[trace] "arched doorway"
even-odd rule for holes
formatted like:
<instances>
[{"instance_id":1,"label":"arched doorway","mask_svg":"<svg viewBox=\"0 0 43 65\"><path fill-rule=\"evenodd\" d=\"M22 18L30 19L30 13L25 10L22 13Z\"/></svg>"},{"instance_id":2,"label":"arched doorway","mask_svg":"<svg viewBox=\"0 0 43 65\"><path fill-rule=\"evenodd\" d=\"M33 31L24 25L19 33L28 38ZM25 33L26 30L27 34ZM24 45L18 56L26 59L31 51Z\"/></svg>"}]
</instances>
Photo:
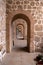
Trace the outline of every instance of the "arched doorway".
<instances>
[{"instance_id":1,"label":"arched doorway","mask_svg":"<svg viewBox=\"0 0 43 65\"><path fill-rule=\"evenodd\" d=\"M7 20L6 25L6 50L7 52L11 52L11 46L12 42L11 29L11 25L13 22L14 21L18 19L22 19L26 21L27 25L27 48L28 52L33 52L34 50L34 45L33 41L34 35L34 21L30 13L26 11L15 11L10 13L7 15L6 22Z\"/></svg>"},{"instance_id":2,"label":"arched doorway","mask_svg":"<svg viewBox=\"0 0 43 65\"><path fill-rule=\"evenodd\" d=\"M19 23L20 24L16 25L16 38L18 39L22 39L20 40L24 39L25 30L25 26L24 25Z\"/></svg>"},{"instance_id":3,"label":"arched doorway","mask_svg":"<svg viewBox=\"0 0 43 65\"><path fill-rule=\"evenodd\" d=\"M14 50L18 51L16 50L21 51L26 51L27 53L27 24L25 20L21 19L16 19L18 20L13 21L11 25L12 29L12 43L11 44L12 48L11 46L12 51L16 51Z\"/></svg>"},{"instance_id":4,"label":"arched doorway","mask_svg":"<svg viewBox=\"0 0 43 65\"><path fill-rule=\"evenodd\" d=\"M31 35L30 28L30 21L26 15L19 13L20 14L16 14L13 18L11 24L11 26L13 22L18 19L22 19L25 20L25 21L27 25L27 50L29 53L30 47L30 33ZM17 25L20 27L22 25Z\"/></svg>"}]
</instances>

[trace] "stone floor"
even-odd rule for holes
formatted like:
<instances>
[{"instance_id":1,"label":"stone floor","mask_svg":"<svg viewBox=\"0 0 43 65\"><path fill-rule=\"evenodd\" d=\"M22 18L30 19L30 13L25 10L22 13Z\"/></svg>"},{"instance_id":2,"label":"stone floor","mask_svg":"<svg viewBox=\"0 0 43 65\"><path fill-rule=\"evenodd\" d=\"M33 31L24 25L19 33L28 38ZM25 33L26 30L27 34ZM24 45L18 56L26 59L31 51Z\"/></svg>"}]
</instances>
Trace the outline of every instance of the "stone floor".
<instances>
[{"instance_id":1,"label":"stone floor","mask_svg":"<svg viewBox=\"0 0 43 65\"><path fill-rule=\"evenodd\" d=\"M18 51L13 51L13 52L6 54L2 61L1 63L0 61L0 65L36 65L34 61L34 58L40 53L31 53L20 51L16 52Z\"/></svg>"},{"instance_id":2,"label":"stone floor","mask_svg":"<svg viewBox=\"0 0 43 65\"><path fill-rule=\"evenodd\" d=\"M3 59L2 62L0 60L0 65L36 65L34 61L34 58L40 53L28 53L27 50L26 52L24 48L26 47L23 48L21 44L19 46L19 44L17 45L13 48L11 53L7 53ZM25 45L26 45L26 44L25 43ZM21 48L20 46L21 45ZM18 47L17 48L17 46L18 46ZM16 48L15 49L15 47L16 47Z\"/></svg>"}]
</instances>

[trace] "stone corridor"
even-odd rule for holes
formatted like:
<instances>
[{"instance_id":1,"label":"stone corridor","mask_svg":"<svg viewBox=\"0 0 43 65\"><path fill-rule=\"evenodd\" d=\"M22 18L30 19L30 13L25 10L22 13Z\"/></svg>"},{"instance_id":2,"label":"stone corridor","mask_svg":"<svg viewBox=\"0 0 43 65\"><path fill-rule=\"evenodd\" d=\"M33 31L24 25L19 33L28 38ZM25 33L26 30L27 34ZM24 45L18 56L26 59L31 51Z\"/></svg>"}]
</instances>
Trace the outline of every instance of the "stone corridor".
<instances>
[{"instance_id":1,"label":"stone corridor","mask_svg":"<svg viewBox=\"0 0 43 65\"><path fill-rule=\"evenodd\" d=\"M4 53L2 54L1 52L7 52L5 56L2 60L1 62L0 60L0 65L36 65L34 61L34 57L40 53L38 52L42 53L43 51L43 0L0 0L0 58L1 56L2 58ZM19 41L16 40L20 39L19 40ZM28 53L27 51L28 49Z\"/></svg>"},{"instance_id":2,"label":"stone corridor","mask_svg":"<svg viewBox=\"0 0 43 65\"><path fill-rule=\"evenodd\" d=\"M2 63L0 60L0 65L36 65L34 61L34 58L40 53L31 53L27 52L25 46L26 48L26 40L24 40L24 44L22 40L21 43L18 39L18 45L15 41L15 45L12 49L12 52L10 53L6 53L5 57L2 59Z\"/></svg>"},{"instance_id":3,"label":"stone corridor","mask_svg":"<svg viewBox=\"0 0 43 65\"><path fill-rule=\"evenodd\" d=\"M34 61L34 58L37 57L35 56L39 54L37 53L31 53L20 51L17 52L17 50L15 51L14 49L13 52L6 54L1 63L0 64L1 65L36 65Z\"/></svg>"}]
</instances>

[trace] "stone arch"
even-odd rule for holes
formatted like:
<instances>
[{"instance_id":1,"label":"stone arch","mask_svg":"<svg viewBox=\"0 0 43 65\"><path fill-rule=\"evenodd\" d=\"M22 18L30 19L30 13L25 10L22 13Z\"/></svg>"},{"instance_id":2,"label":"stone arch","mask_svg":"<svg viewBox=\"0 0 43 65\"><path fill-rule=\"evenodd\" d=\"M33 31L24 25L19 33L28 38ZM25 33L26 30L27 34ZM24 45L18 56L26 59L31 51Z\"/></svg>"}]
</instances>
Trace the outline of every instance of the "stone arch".
<instances>
[{"instance_id":1,"label":"stone arch","mask_svg":"<svg viewBox=\"0 0 43 65\"><path fill-rule=\"evenodd\" d=\"M27 49L29 52L30 48L30 33L31 35L30 26L30 20L29 19L26 15L19 13L15 15L12 19L11 25L13 22L14 21L18 19L22 19L26 21L27 25Z\"/></svg>"},{"instance_id":2,"label":"stone arch","mask_svg":"<svg viewBox=\"0 0 43 65\"><path fill-rule=\"evenodd\" d=\"M22 34L23 34L23 38L21 39L24 39L25 32L25 28L23 24L20 23L16 25L16 30L18 26L19 28L20 26L21 30ZM17 30L16 33L17 34ZM16 36L17 39L17 35Z\"/></svg>"},{"instance_id":3,"label":"stone arch","mask_svg":"<svg viewBox=\"0 0 43 65\"><path fill-rule=\"evenodd\" d=\"M24 14L19 13L15 15L12 20L11 25L13 21L17 19L24 19L27 23L28 24L31 25L29 24L30 22L30 21L28 17ZM29 21L29 22L28 23L28 21Z\"/></svg>"},{"instance_id":4,"label":"stone arch","mask_svg":"<svg viewBox=\"0 0 43 65\"><path fill-rule=\"evenodd\" d=\"M34 21L32 17L29 12L25 11L15 11L10 13L9 13L6 19L7 23L6 21L6 43L7 41L6 47L6 51L9 52L11 51L10 44L11 46L11 24L12 24L14 20L19 19L17 18L25 20L27 24L27 48L28 52L33 52L34 50L33 40L34 36Z\"/></svg>"}]
</instances>

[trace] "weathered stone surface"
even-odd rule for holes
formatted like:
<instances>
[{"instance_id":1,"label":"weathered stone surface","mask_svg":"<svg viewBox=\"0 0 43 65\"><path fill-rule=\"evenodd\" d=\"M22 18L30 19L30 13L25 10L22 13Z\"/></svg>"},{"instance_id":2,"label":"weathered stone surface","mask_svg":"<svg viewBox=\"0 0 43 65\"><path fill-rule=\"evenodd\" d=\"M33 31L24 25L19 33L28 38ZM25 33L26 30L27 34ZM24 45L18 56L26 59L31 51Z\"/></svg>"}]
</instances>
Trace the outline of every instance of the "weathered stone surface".
<instances>
[{"instance_id":1,"label":"weathered stone surface","mask_svg":"<svg viewBox=\"0 0 43 65\"><path fill-rule=\"evenodd\" d=\"M20 3L22 6L23 2L23 1L21 1Z\"/></svg>"},{"instance_id":2,"label":"weathered stone surface","mask_svg":"<svg viewBox=\"0 0 43 65\"><path fill-rule=\"evenodd\" d=\"M28 8L27 7L27 5L24 5L24 9Z\"/></svg>"},{"instance_id":3,"label":"weathered stone surface","mask_svg":"<svg viewBox=\"0 0 43 65\"><path fill-rule=\"evenodd\" d=\"M19 3L20 5L20 1L16 1L17 6Z\"/></svg>"},{"instance_id":4,"label":"weathered stone surface","mask_svg":"<svg viewBox=\"0 0 43 65\"><path fill-rule=\"evenodd\" d=\"M41 43L43 43L43 36L41 39Z\"/></svg>"},{"instance_id":5,"label":"weathered stone surface","mask_svg":"<svg viewBox=\"0 0 43 65\"><path fill-rule=\"evenodd\" d=\"M20 10L21 12L23 10L25 11L25 10L27 11L30 12L31 15L31 14L34 20L34 25L33 25L33 28L36 29L34 30L34 35L37 35L37 37L34 36L36 41L39 42L41 38L38 38L43 35L43 32L42 32L43 31L43 27L42 27L43 25L42 25L43 24L43 20L42 19L43 19L43 9L42 6L43 6L43 3L42 0L41 1L40 0L12 0L11 6L12 6L12 8L8 6L8 10L10 10L11 12L12 12L12 9L13 11ZM33 24L33 21L32 21L32 24ZM33 33L32 33L32 36L33 36ZM11 8L11 11L10 8ZM31 32L33 32L31 31ZM41 5L41 6L40 6ZM29 14L28 15L29 15ZM35 28L34 27L35 27ZM39 36L39 37L38 36ZM34 39L33 40L34 40ZM32 48L32 47L31 48Z\"/></svg>"},{"instance_id":6,"label":"weathered stone surface","mask_svg":"<svg viewBox=\"0 0 43 65\"><path fill-rule=\"evenodd\" d=\"M34 6L35 4L35 2L31 2L30 5L30 6Z\"/></svg>"},{"instance_id":7,"label":"weathered stone surface","mask_svg":"<svg viewBox=\"0 0 43 65\"><path fill-rule=\"evenodd\" d=\"M35 25L35 31L42 31L42 25Z\"/></svg>"},{"instance_id":8,"label":"weathered stone surface","mask_svg":"<svg viewBox=\"0 0 43 65\"><path fill-rule=\"evenodd\" d=\"M35 40L36 42L40 42L40 37L39 36L35 36Z\"/></svg>"},{"instance_id":9,"label":"weathered stone surface","mask_svg":"<svg viewBox=\"0 0 43 65\"><path fill-rule=\"evenodd\" d=\"M36 0L34 1L38 1L40 0Z\"/></svg>"},{"instance_id":10,"label":"weathered stone surface","mask_svg":"<svg viewBox=\"0 0 43 65\"><path fill-rule=\"evenodd\" d=\"M18 9L22 10L23 8L24 7L20 5L19 4Z\"/></svg>"},{"instance_id":11,"label":"weathered stone surface","mask_svg":"<svg viewBox=\"0 0 43 65\"><path fill-rule=\"evenodd\" d=\"M39 2L34 3L37 5L35 6L39 6Z\"/></svg>"},{"instance_id":12,"label":"weathered stone surface","mask_svg":"<svg viewBox=\"0 0 43 65\"><path fill-rule=\"evenodd\" d=\"M37 32L37 35L41 37L43 36L43 32Z\"/></svg>"},{"instance_id":13,"label":"weathered stone surface","mask_svg":"<svg viewBox=\"0 0 43 65\"><path fill-rule=\"evenodd\" d=\"M40 2L40 5L43 6L43 2Z\"/></svg>"},{"instance_id":14,"label":"weathered stone surface","mask_svg":"<svg viewBox=\"0 0 43 65\"><path fill-rule=\"evenodd\" d=\"M6 5L7 9L10 9L12 7L7 3Z\"/></svg>"},{"instance_id":15,"label":"weathered stone surface","mask_svg":"<svg viewBox=\"0 0 43 65\"><path fill-rule=\"evenodd\" d=\"M39 19L38 24L41 24L41 20L40 21Z\"/></svg>"},{"instance_id":16,"label":"weathered stone surface","mask_svg":"<svg viewBox=\"0 0 43 65\"><path fill-rule=\"evenodd\" d=\"M29 9L31 9L31 6L29 5L26 7Z\"/></svg>"},{"instance_id":17,"label":"weathered stone surface","mask_svg":"<svg viewBox=\"0 0 43 65\"><path fill-rule=\"evenodd\" d=\"M5 45L6 43L6 0L0 0L0 44L1 44ZM6 47L5 46L5 48L6 48Z\"/></svg>"},{"instance_id":18,"label":"weathered stone surface","mask_svg":"<svg viewBox=\"0 0 43 65\"><path fill-rule=\"evenodd\" d=\"M12 4L12 0L8 0L6 1L10 4Z\"/></svg>"},{"instance_id":19,"label":"weathered stone surface","mask_svg":"<svg viewBox=\"0 0 43 65\"><path fill-rule=\"evenodd\" d=\"M24 0L24 4L28 4L28 1Z\"/></svg>"},{"instance_id":20,"label":"weathered stone surface","mask_svg":"<svg viewBox=\"0 0 43 65\"><path fill-rule=\"evenodd\" d=\"M27 12L30 12L31 15L31 14L34 20L34 22L32 21L32 25L33 23L35 24L33 25L33 29L36 29L34 30L34 33L32 33L32 35L34 34L34 35L36 34L37 36L39 36L39 37L36 37L34 36L36 41L40 41L40 39L41 39L42 42L43 42L43 38L41 38L39 39L39 37L42 37L43 36L43 0L0 0L0 43L6 43L5 41L6 41L5 37L6 37L6 14L9 15L10 12L12 12L12 11L21 10L21 11L24 10L25 11L26 10ZM13 13L14 15L15 13ZM9 36L8 34L7 36ZM5 3L6 2L6 3ZM29 15L29 14L28 15ZM31 23L30 23L31 24ZM34 28L35 27L35 28ZM8 37L7 38L8 38ZM33 39L34 40L34 39ZM9 41L8 41L9 42ZM32 47L31 48L32 48Z\"/></svg>"}]
</instances>

